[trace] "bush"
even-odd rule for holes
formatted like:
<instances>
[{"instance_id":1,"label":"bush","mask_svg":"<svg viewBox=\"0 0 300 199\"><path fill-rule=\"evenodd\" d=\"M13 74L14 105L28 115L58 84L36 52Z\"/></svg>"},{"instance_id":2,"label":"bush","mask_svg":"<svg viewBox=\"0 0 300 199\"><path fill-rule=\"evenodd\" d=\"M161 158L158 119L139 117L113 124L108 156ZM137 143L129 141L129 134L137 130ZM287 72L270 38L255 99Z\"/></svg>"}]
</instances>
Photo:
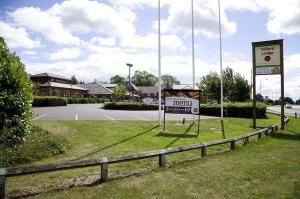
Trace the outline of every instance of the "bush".
<instances>
[{"instance_id":1,"label":"bush","mask_svg":"<svg viewBox=\"0 0 300 199\"><path fill-rule=\"evenodd\" d=\"M107 103L104 105L104 109L115 110L158 110L158 105L149 105L141 103L135 103L117 102L118 103L113 102L111 103Z\"/></svg>"},{"instance_id":2,"label":"bush","mask_svg":"<svg viewBox=\"0 0 300 199\"><path fill-rule=\"evenodd\" d=\"M224 104L224 116L227 117L233 117L248 118L252 118L253 116L253 107L251 102L247 102L249 103L228 103ZM201 115L216 116L220 116L220 114L221 108L219 104L217 105L202 105L200 109L200 111ZM262 118L266 117L266 105L263 103L257 103L256 108L256 117L258 118Z\"/></svg>"},{"instance_id":3,"label":"bush","mask_svg":"<svg viewBox=\"0 0 300 199\"><path fill-rule=\"evenodd\" d=\"M67 104L67 100L65 98L57 97L47 97L35 96L33 99L32 106L36 107L40 107L55 106L66 106Z\"/></svg>"},{"instance_id":4,"label":"bush","mask_svg":"<svg viewBox=\"0 0 300 199\"><path fill-rule=\"evenodd\" d=\"M32 85L29 77L25 70L25 67L18 56L14 53L10 52L3 38L0 36L0 88L1 86L0 95L0 145L3 145L7 147L12 147L16 144L24 142L24 137L29 133L30 129L30 122L32 114L31 110L32 90Z\"/></svg>"},{"instance_id":5,"label":"bush","mask_svg":"<svg viewBox=\"0 0 300 199\"><path fill-rule=\"evenodd\" d=\"M67 98L67 103L70 104L80 104L95 103L102 103L109 102L112 100L105 98L97 98L93 97L89 98L76 98L71 97Z\"/></svg>"},{"instance_id":6,"label":"bush","mask_svg":"<svg viewBox=\"0 0 300 199\"><path fill-rule=\"evenodd\" d=\"M28 134L24 143L8 148L0 145L0 167L9 167L19 165L21 164L34 162L43 158L62 153L65 151L68 146L67 141L65 137L59 135L55 135L37 126L33 126L30 133Z\"/></svg>"}]
</instances>

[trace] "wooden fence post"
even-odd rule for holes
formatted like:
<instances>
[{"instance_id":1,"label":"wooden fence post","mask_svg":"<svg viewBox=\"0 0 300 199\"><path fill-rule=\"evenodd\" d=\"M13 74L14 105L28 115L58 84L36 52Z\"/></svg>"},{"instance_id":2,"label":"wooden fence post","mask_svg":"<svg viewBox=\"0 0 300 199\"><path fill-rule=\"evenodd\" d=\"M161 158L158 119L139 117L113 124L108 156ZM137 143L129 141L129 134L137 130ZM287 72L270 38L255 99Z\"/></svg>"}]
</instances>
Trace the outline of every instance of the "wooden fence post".
<instances>
[{"instance_id":1,"label":"wooden fence post","mask_svg":"<svg viewBox=\"0 0 300 199\"><path fill-rule=\"evenodd\" d=\"M244 140L244 145L248 144L249 142L249 137L245 137Z\"/></svg>"},{"instance_id":2,"label":"wooden fence post","mask_svg":"<svg viewBox=\"0 0 300 199\"><path fill-rule=\"evenodd\" d=\"M259 140L262 136L262 132L259 132L258 134L258 138Z\"/></svg>"},{"instance_id":3,"label":"wooden fence post","mask_svg":"<svg viewBox=\"0 0 300 199\"><path fill-rule=\"evenodd\" d=\"M266 129L265 131L265 135L268 135L269 133L269 129Z\"/></svg>"},{"instance_id":4,"label":"wooden fence post","mask_svg":"<svg viewBox=\"0 0 300 199\"><path fill-rule=\"evenodd\" d=\"M101 164L101 180L102 182L107 181L108 177L108 161L106 157L105 158L104 156L103 161Z\"/></svg>"},{"instance_id":5,"label":"wooden fence post","mask_svg":"<svg viewBox=\"0 0 300 199\"><path fill-rule=\"evenodd\" d=\"M5 187L6 175L6 171L4 169L0 169L0 199L5 198Z\"/></svg>"},{"instance_id":6,"label":"wooden fence post","mask_svg":"<svg viewBox=\"0 0 300 199\"><path fill-rule=\"evenodd\" d=\"M207 145L205 142L205 147L204 145L201 149L201 156L202 158L206 156L207 156Z\"/></svg>"},{"instance_id":7,"label":"wooden fence post","mask_svg":"<svg viewBox=\"0 0 300 199\"><path fill-rule=\"evenodd\" d=\"M159 166L161 167L165 167L166 163L165 156L165 154L159 154Z\"/></svg>"},{"instance_id":8,"label":"wooden fence post","mask_svg":"<svg viewBox=\"0 0 300 199\"><path fill-rule=\"evenodd\" d=\"M235 140L234 140L232 141L231 142L230 149L233 150L236 148L235 144Z\"/></svg>"}]
</instances>

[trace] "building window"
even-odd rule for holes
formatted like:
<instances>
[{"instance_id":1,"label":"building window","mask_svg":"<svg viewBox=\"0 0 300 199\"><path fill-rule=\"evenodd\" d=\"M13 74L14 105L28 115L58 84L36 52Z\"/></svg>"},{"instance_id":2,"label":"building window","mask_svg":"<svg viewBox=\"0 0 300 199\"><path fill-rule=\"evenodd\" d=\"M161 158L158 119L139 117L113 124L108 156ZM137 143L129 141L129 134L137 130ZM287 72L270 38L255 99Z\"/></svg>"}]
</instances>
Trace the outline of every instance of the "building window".
<instances>
[{"instance_id":1,"label":"building window","mask_svg":"<svg viewBox=\"0 0 300 199\"><path fill-rule=\"evenodd\" d=\"M67 97L70 97L70 91L69 90L65 90L64 94L66 98Z\"/></svg>"},{"instance_id":2,"label":"building window","mask_svg":"<svg viewBox=\"0 0 300 199\"><path fill-rule=\"evenodd\" d=\"M53 96L60 96L60 91L56 89L53 91Z\"/></svg>"},{"instance_id":3,"label":"building window","mask_svg":"<svg viewBox=\"0 0 300 199\"><path fill-rule=\"evenodd\" d=\"M46 94L46 89L40 89L40 95L45 96Z\"/></svg>"}]
</instances>

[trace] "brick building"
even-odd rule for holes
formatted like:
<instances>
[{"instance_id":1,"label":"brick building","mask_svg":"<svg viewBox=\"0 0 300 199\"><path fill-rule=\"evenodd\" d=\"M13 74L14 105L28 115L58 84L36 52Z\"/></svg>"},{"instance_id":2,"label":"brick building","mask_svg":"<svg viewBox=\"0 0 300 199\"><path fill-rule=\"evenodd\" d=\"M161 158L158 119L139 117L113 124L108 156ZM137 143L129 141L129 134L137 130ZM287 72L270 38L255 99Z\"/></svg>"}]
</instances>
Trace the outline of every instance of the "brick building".
<instances>
[{"instance_id":1,"label":"brick building","mask_svg":"<svg viewBox=\"0 0 300 199\"><path fill-rule=\"evenodd\" d=\"M69 79L59 75L48 73L40 73L42 74L31 75L30 77L32 81L33 82L37 85L38 91L37 90L37 95L42 96L50 96L69 97L86 97L89 91L85 88L83 88L73 84L72 83L71 79Z\"/></svg>"}]
</instances>

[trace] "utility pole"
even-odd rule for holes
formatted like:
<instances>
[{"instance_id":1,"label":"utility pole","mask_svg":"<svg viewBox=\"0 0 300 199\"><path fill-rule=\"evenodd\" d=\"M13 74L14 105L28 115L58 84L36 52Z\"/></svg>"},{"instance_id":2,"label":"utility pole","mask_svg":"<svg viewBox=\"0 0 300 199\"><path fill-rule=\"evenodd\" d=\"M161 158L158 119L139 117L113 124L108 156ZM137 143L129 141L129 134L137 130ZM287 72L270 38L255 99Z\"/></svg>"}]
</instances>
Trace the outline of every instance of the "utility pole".
<instances>
[{"instance_id":1,"label":"utility pole","mask_svg":"<svg viewBox=\"0 0 300 199\"><path fill-rule=\"evenodd\" d=\"M130 71L131 73L131 67L133 67L133 64L128 63L126 64L129 69L129 90L128 88L129 96L129 103L130 101L130 95L131 91L130 93L131 80L131 76Z\"/></svg>"}]
</instances>

